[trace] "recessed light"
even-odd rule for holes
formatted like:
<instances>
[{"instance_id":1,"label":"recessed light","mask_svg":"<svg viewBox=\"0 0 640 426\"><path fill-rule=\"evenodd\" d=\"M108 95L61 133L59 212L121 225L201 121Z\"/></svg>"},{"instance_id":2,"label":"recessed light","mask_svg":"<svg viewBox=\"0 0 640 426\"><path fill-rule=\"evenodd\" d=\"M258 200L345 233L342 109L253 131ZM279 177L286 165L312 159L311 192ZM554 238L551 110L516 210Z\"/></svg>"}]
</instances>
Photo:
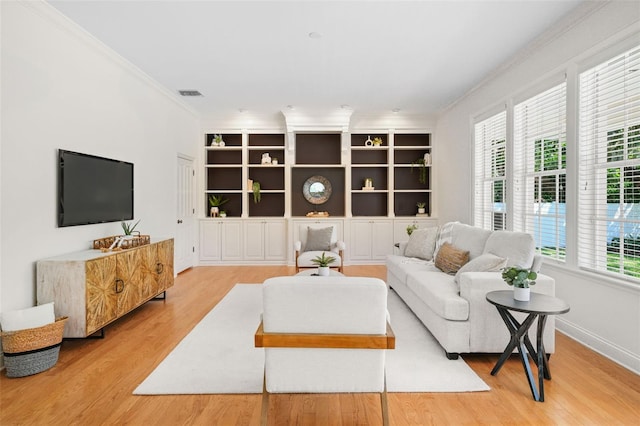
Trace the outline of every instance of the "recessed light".
<instances>
[{"instance_id":1,"label":"recessed light","mask_svg":"<svg viewBox=\"0 0 640 426\"><path fill-rule=\"evenodd\" d=\"M322 34L321 34L317 32L310 32L308 35L308 37L314 39L318 39L322 38Z\"/></svg>"},{"instance_id":2,"label":"recessed light","mask_svg":"<svg viewBox=\"0 0 640 426\"><path fill-rule=\"evenodd\" d=\"M181 96L197 96L203 96L199 91L195 90L180 90L178 91Z\"/></svg>"}]
</instances>

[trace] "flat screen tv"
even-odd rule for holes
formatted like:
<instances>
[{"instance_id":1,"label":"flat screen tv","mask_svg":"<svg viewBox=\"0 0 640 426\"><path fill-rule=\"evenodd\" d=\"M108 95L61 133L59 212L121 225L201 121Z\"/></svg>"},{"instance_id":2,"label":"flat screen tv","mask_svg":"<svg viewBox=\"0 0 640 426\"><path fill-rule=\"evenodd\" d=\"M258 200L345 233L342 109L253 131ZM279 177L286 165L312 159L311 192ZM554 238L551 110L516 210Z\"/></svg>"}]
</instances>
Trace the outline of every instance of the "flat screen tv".
<instances>
[{"instance_id":1,"label":"flat screen tv","mask_svg":"<svg viewBox=\"0 0 640 426\"><path fill-rule=\"evenodd\" d=\"M58 154L58 227L129 220L133 219L134 187L134 167L132 163L59 149Z\"/></svg>"}]
</instances>

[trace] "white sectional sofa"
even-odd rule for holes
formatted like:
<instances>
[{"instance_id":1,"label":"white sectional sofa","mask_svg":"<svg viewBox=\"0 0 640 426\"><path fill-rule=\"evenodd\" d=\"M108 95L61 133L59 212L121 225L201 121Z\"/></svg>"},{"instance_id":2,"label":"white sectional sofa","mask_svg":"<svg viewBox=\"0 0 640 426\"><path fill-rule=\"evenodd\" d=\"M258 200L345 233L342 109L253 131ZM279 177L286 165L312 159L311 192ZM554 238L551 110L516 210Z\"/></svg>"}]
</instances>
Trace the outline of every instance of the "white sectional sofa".
<instances>
[{"instance_id":1,"label":"white sectional sofa","mask_svg":"<svg viewBox=\"0 0 640 426\"><path fill-rule=\"evenodd\" d=\"M438 228L420 229L413 232L408 242L400 243L400 254L387 256L387 283L398 294L441 344L450 359L456 359L460 353L502 353L509 341L509 334L495 307L486 301L486 294L491 291L512 289L502 280L500 269L505 266L517 266L538 271L541 258L535 254L535 243L532 236L524 233L505 231L489 231L452 221ZM435 267L438 251L448 242L447 248L452 247L468 253L469 260L454 276ZM531 291L555 296L555 281L550 277L540 274ZM548 354L555 351L555 324L553 316L548 316L544 335L544 344ZM530 328L530 337L535 344L535 327ZM438 260L442 263L444 250Z\"/></svg>"}]
</instances>

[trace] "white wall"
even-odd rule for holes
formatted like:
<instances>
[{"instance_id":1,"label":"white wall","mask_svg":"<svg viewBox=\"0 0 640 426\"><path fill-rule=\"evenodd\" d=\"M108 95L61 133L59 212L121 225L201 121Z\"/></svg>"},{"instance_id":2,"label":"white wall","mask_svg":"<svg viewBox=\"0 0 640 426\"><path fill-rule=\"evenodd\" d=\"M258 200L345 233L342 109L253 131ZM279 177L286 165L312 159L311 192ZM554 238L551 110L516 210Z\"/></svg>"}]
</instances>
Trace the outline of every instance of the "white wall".
<instances>
[{"instance_id":1,"label":"white wall","mask_svg":"<svg viewBox=\"0 0 640 426\"><path fill-rule=\"evenodd\" d=\"M45 3L35 2L1 2L1 103L1 132L0 219L2 268L0 286L1 311L33 306L35 302L35 263L38 259L88 248L93 239L121 233L120 223L115 223L58 228L56 219L57 169L57 149L61 148L133 162L135 170L135 219L142 219L138 229L153 236L173 236L175 232L177 153L197 157L201 131L199 118L174 95L161 87Z\"/></svg>"},{"instance_id":2,"label":"white wall","mask_svg":"<svg viewBox=\"0 0 640 426\"><path fill-rule=\"evenodd\" d=\"M514 62L486 81L440 116L437 127L438 158L434 159L439 185L437 195L441 222L457 220L472 224L472 195L473 188L472 165L472 119L491 109L502 106L512 98L544 79L560 73L575 73L579 63L631 36L640 41L640 9L637 2L609 2L584 5L580 20L574 15L552 29L528 50L523 52ZM546 265L542 270L556 279L557 295L567 301L572 307L570 312L558 318L558 329L640 373L640 286L614 282L595 275L578 271L571 260L564 266ZM569 215L567 222L568 228L576 225Z\"/></svg>"}]
</instances>

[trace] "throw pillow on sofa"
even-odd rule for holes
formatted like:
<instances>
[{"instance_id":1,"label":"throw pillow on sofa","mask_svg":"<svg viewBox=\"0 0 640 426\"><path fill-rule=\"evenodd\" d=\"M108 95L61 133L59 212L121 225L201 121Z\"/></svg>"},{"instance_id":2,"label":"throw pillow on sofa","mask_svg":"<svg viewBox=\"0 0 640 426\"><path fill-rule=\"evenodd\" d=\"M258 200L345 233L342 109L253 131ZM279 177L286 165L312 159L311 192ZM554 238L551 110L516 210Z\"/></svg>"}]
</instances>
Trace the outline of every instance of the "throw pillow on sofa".
<instances>
[{"instance_id":1,"label":"throw pillow on sofa","mask_svg":"<svg viewBox=\"0 0 640 426\"><path fill-rule=\"evenodd\" d=\"M438 227L429 227L431 228L415 229L410 235L409 240L405 249L404 254L407 257L411 257L420 258L426 260L432 260L434 252L436 240L438 235Z\"/></svg>"},{"instance_id":2,"label":"throw pillow on sofa","mask_svg":"<svg viewBox=\"0 0 640 426\"><path fill-rule=\"evenodd\" d=\"M443 272L453 275L465 264L469 261L469 252L461 250L448 243L444 243L437 253L435 260L435 266Z\"/></svg>"},{"instance_id":3,"label":"throw pillow on sofa","mask_svg":"<svg viewBox=\"0 0 640 426\"><path fill-rule=\"evenodd\" d=\"M507 263L507 259L489 253L485 253L470 261L461 267L457 272L455 276L455 282L459 284L460 276L461 274L467 272L494 272L499 271L505 267Z\"/></svg>"}]
</instances>

